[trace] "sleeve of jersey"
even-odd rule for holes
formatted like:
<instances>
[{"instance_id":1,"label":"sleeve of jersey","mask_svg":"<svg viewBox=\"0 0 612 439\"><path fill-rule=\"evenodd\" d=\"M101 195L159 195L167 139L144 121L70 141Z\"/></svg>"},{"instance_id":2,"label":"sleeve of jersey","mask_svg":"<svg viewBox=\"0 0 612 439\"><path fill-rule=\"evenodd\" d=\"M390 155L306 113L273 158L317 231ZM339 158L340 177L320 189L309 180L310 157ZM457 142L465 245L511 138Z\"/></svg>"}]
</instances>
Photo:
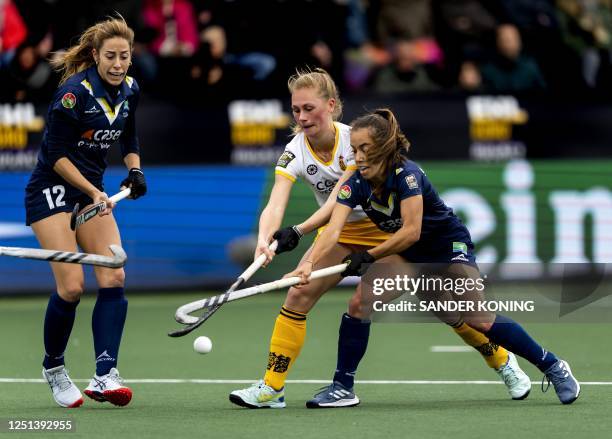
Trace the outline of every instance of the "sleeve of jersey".
<instances>
[{"instance_id":1,"label":"sleeve of jersey","mask_svg":"<svg viewBox=\"0 0 612 439\"><path fill-rule=\"evenodd\" d=\"M360 204L359 199L359 186L356 180L355 175L342 185L338 193L336 201L340 204L347 206L353 209Z\"/></svg>"},{"instance_id":2,"label":"sleeve of jersey","mask_svg":"<svg viewBox=\"0 0 612 439\"><path fill-rule=\"evenodd\" d=\"M297 180L300 174L299 169L299 165L297 156L291 148L287 147L283 153L279 158L276 165L275 170L275 175L281 175L286 178L294 182Z\"/></svg>"},{"instance_id":3,"label":"sleeve of jersey","mask_svg":"<svg viewBox=\"0 0 612 439\"><path fill-rule=\"evenodd\" d=\"M73 90L63 90L63 92L58 93L50 111L47 123L47 151L49 162L52 167L58 159L63 157L67 157L70 146L76 144L79 138L79 113L78 109L80 103L77 97L79 95Z\"/></svg>"},{"instance_id":4,"label":"sleeve of jersey","mask_svg":"<svg viewBox=\"0 0 612 439\"><path fill-rule=\"evenodd\" d=\"M137 90L132 100L128 101L130 105L128 118L123 132L120 138L120 145L123 158L130 153L140 154L140 148L136 128L136 110L138 105L139 97L138 90ZM134 86L136 85L135 81L133 85Z\"/></svg>"},{"instance_id":5,"label":"sleeve of jersey","mask_svg":"<svg viewBox=\"0 0 612 439\"><path fill-rule=\"evenodd\" d=\"M424 176L422 172L415 170L403 170L396 176L397 192L399 199L401 200L418 195L422 195L423 180Z\"/></svg>"},{"instance_id":6,"label":"sleeve of jersey","mask_svg":"<svg viewBox=\"0 0 612 439\"><path fill-rule=\"evenodd\" d=\"M354 156L352 149L352 148L349 147L346 153L346 157L345 161L346 167L349 170L356 170L357 168L355 161Z\"/></svg>"}]
</instances>

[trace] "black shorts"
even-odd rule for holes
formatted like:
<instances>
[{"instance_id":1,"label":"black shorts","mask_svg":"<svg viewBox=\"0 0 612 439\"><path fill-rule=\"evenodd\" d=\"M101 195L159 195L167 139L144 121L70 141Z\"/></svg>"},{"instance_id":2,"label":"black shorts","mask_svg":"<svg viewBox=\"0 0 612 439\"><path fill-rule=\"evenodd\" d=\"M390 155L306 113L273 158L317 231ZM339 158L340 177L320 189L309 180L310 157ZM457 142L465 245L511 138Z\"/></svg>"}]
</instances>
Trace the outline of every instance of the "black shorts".
<instances>
[{"instance_id":1,"label":"black shorts","mask_svg":"<svg viewBox=\"0 0 612 439\"><path fill-rule=\"evenodd\" d=\"M30 225L35 222L61 212L72 212L76 203L79 203L81 208L93 202L91 198L76 188L70 185L64 180L56 174L51 175L47 174L43 174L35 171L32 175L25 191L26 225ZM97 184L93 183L99 190L103 191L103 186L101 182Z\"/></svg>"}]
</instances>

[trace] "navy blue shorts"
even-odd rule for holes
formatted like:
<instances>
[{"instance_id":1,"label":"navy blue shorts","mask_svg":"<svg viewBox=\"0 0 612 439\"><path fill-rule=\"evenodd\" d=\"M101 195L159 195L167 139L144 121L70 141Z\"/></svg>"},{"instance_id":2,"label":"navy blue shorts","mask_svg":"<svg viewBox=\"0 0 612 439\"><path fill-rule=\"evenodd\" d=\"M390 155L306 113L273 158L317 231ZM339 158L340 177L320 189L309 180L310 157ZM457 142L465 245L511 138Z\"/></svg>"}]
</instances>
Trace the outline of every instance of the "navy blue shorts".
<instances>
[{"instance_id":1,"label":"navy blue shorts","mask_svg":"<svg viewBox=\"0 0 612 439\"><path fill-rule=\"evenodd\" d=\"M52 175L39 173L33 173L27 186L25 192L26 225L30 225L35 222L61 212L72 212L76 203L79 203L81 208L93 202L91 198L76 188L70 185L64 180L56 174ZM103 190L103 184L94 184L99 190Z\"/></svg>"},{"instance_id":2,"label":"navy blue shorts","mask_svg":"<svg viewBox=\"0 0 612 439\"><path fill-rule=\"evenodd\" d=\"M474 246L470 238L465 240L449 241L437 246L435 250L428 248L424 245L417 247L416 245L399 254L411 263L429 264L450 264L457 263L466 264L477 268L476 259L474 252Z\"/></svg>"}]
</instances>

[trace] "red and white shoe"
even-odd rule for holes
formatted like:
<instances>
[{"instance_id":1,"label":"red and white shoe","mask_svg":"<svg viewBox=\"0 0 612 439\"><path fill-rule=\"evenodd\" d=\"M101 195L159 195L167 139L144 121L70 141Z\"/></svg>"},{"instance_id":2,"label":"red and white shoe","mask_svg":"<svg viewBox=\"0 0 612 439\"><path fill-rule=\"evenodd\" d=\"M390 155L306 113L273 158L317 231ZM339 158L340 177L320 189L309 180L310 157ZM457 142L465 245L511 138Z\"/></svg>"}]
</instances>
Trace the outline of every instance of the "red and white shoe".
<instances>
[{"instance_id":1,"label":"red and white shoe","mask_svg":"<svg viewBox=\"0 0 612 439\"><path fill-rule=\"evenodd\" d=\"M43 369L42 374L47 381L51 389L54 399L61 407L74 408L81 406L83 403L83 399L79 390L72 381L68 375L67 371L63 365L48 369Z\"/></svg>"},{"instance_id":2,"label":"red and white shoe","mask_svg":"<svg viewBox=\"0 0 612 439\"><path fill-rule=\"evenodd\" d=\"M117 368L112 368L108 374L101 376L94 375L94 376L84 391L87 396L99 402L103 402L107 401L118 406L125 406L131 401L132 395L132 391L130 388L123 385L123 380L119 375Z\"/></svg>"}]
</instances>

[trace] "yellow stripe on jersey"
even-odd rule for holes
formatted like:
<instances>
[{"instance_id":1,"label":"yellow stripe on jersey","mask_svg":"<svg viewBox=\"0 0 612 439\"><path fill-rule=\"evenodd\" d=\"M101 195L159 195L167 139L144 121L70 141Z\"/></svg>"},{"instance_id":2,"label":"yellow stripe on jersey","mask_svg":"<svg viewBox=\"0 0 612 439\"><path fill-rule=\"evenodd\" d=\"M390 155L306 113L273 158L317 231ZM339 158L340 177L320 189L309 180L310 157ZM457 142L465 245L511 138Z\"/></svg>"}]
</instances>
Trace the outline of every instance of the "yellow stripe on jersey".
<instances>
[{"instance_id":1,"label":"yellow stripe on jersey","mask_svg":"<svg viewBox=\"0 0 612 439\"><path fill-rule=\"evenodd\" d=\"M134 81L134 78L126 75L125 80L125 81L130 88L132 88L132 85Z\"/></svg>"},{"instance_id":2,"label":"yellow stripe on jersey","mask_svg":"<svg viewBox=\"0 0 612 439\"><path fill-rule=\"evenodd\" d=\"M316 154L312 148L307 137L304 134L304 140L307 147L310 152L315 159L317 161L325 166L329 166L333 163L339 143L339 136L340 130L334 121L335 137L335 141L330 161L325 162L320 159Z\"/></svg>"},{"instance_id":3,"label":"yellow stripe on jersey","mask_svg":"<svg viewBox=\"0 0 612 439\"><path fill-rule=\"evenodd\" d=\"M288 179L293 182L297 181L296 180L296 178L291 175L287 173L277 169L276 171L275 169L275 174L280 175Z\"/></svg>"},{"instance_id":4,"label":"yellow stripe on jersey","mask_svg":"<svg viewBox=\"0 0 612 439\"><path fill-rule=\"evenodd\" d=\"M391 237L393 235L382 231L368 218L364 218L364 219L353 222L346 223L342 230L338 241L339 243L359 245L373 247L381 244ZM318 229L317 238L322 233L326 226L324 226Z\"/></svg>"}]
</instances>

